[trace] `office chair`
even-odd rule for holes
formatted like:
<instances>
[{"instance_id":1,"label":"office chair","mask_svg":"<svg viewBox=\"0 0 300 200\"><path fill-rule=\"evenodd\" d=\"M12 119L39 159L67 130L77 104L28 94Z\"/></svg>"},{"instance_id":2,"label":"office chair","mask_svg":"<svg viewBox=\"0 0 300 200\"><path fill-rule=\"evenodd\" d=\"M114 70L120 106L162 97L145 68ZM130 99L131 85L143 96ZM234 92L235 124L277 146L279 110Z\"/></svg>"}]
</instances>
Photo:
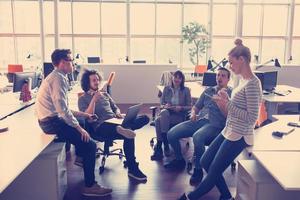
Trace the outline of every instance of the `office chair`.
<instances>
[{"instance_id":1,"label":"office chair","mask_svg":"<svg viewBox=\"0 0 300 200\"><path fill-rule=\"evenodd\" d=\"M110 147L111 147L117 142L106 140L102 139L104 138L99 137L95 137L95 140L102 142L104 142L104 147L103 149L99 147L97 148L96 157L100 157L102 155L101 163L99 169L99 173L101 174L104 172L105 168L106 159L110 156L117 156L122 160L125 156L123 152L122 148L118 148L112 149L110 151ZM111 94L111 87L115 77L116 72L111 72L108 78L106 89L107 92L110 96ZM125 168L127 167L127 164L125 160L123 163ZM89 131L93 132L90 128Z\"/></svg>"}]
</instances>

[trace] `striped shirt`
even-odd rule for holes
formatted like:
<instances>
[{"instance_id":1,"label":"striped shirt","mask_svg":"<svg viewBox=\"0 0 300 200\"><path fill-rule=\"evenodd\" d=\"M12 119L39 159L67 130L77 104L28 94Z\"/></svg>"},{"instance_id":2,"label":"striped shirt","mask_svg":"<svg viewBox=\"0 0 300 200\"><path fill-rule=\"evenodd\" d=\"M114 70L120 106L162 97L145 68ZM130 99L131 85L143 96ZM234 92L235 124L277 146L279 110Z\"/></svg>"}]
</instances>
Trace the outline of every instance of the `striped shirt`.
<instances>
[{"instance_id":1,"label":"striped shirt","mask_svg":"<svg viewBox=\"0 0 300 200\"><path fill-rule=\"evenodd\" d=\"M248 80L244 80L238 87L233 90L231 98L227 105L228 110L228 114L225 128L222 132L223 136L227 139L232 141L236 141L244 137L245 142L249 145L253 145L253 131L258 117L259 111L259 107L261 103L262 99L262 91L261 84L259 80L256 76L254 76Z\"/></svg>"}]
</instances>

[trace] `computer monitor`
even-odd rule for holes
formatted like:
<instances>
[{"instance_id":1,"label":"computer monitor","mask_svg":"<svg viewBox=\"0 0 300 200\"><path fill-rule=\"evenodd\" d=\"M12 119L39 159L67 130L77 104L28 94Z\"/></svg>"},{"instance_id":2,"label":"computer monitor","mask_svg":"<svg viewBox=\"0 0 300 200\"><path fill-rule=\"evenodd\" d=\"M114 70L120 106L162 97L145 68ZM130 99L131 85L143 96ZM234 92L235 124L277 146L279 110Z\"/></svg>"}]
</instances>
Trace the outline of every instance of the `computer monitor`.
<instances>
[{"instance_id":1,"label":"computer monitor","mask_svg":"<svg viewBox=\"0 0 300 200\"><path fill-rule=\"evenodd\" d=\"M54 69L54 67L52 63L47 62L46 61L43 65L44 78L46 78Z\"/></svg>"},{"instance_id":2,"label":"computer monitor","mask_svg":"<svg viewBox=\"0 0 300 200\"><path fill-rule=\"evenodd\" d=\"M216 78L216 73L214 72L206 72L203 74L203 78L202 85L205 86L215 86L217 85Z\"/></svg>"},{"instance_id":3,"label":"computer monitor","mask_svg":"<svg viewBox=\"0 0 300 200\"><path fill-rule=\"evenodd\" d=\"M133 63L136 64L145 64L146 62L146 60L133 60Z\"/></svg>"},{"instance_id":4,"label":"computer monitor","mask_svg":"<svg viewBox=\"0 0 300 200\"><path fill-rule=\"evenodd\" d=\"M100 57L87 57L88 64L89 63L100 63Z\"/></svg>"},{"instance_id":5,"label":"computer monitor","mask_svg":"<svg viewBox=\"0 0 300 200\"><path fill-rule=\"evenodd\" d=\"M262 88L265 91L270 91L274 90L277 85L277 78L278 72L276 71L268 71L264 72L255 72L256 76L260 79Z\"/></svg>"},{"instance_id":6,"label":"computer monitor","mask_svg":"<svg viewBox=\"0 0 300 200\"><path fill-rule=\"evenodd\" d=\"M38 80L37 79L36 72L17 72L14 74L13 83L13 92L20 92L22 89L23 84L30 80L31 78L32 84L31 90L37 87Z\"/></svg>"}]
</instances>

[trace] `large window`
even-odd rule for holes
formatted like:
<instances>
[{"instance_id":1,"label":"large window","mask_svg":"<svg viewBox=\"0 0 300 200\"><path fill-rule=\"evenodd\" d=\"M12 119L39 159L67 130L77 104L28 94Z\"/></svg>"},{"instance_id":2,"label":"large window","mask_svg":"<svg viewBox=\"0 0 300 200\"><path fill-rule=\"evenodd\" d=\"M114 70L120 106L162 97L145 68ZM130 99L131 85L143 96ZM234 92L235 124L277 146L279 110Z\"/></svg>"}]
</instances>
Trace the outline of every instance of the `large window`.
<instances>
[{"instance_id":1,"label":"large window","mask_svg":"<svg viewBox=\"0 0 300 200\"><path fill-rule=\"evenodd\" d=\"M45 52L45 61L49 61L51 53L55 49L57 44L59 48L70 48L74 54L80 53L85 62L88 56L100 56L104 63L123 63L127 55L131 61L136 60L144 60L148 63L158 63L163 64L174 63L183 68L193 68L192 62L191 64L188 50L191 46L180 43L182 26L192 22L197 22L206 26L210 32L208 37L211 43L206 54L202 55L199 64L205 64L211 56L216 62L227 57L228 51L234 46L233 42L236 37L242 37L244 44L251 49L252 55L257 55L258 62L263 62L276 57L283 63L289 63L300 64L300 0L242 0L242 5L240 0L112 0L60 0L57 5L54 0L0 0L0 48L5 50L0 55L0 68L6 67L8 63L20 63L31 67L33 62L41 63L41 52ZM56 17L58 21L58 30L55 29ZM59 15L55 16L56 4ZM28 60L28 55L34 55ZM45 34L40 34L43 29ZM253 57L253 62L257 61Z\"/></svg>"}]
</instances>

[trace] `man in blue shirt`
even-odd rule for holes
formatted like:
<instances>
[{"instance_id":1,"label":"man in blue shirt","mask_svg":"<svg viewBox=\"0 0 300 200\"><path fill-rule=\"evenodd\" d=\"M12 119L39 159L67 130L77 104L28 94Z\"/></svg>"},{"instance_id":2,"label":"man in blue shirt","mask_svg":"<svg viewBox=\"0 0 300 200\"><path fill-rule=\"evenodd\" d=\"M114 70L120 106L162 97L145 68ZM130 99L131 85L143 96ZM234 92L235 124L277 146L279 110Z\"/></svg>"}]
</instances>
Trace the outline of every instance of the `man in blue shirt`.
<instances>
[{"instance_id":1,"label":"man in blue shirt","mask_svg":"<svg viewBox=\"0 0 300 200\"><path fill-rule=\"evenodd\" d=\"M225 68L219 68L217 72L216 78L217 86L207 88L201 95L197 102L192 108L190 120L179 124L173 127L167 134L168 140L174 151L176 158L170 162L165 165L165 168L170 169L181 169L185 167L186 163L183 157L181 152L181 148L179 140L182 138L193 137L194 147L195 162L195 166L194 171L190 180L190 183L193 184L199 183L202 179L203 175L202 168L200 164L200 160L205 150L205 145L209 145L220 132L221 132L225 125L226 119L227 114L220 110L216 103L212 100L212 96L218 93L219 90L225 88L230 97L232 89L227 86L230 79L230 71ZM201 110L200 117L196 116Z\"/></svg>"},{"instance_id":2,"label":"man in blue shirt","mask_svg":"<svg viewBox=\"0 0 300 200\"><path fill-rule=\"evenodd\" d=\"M96 145L94 141L90 139L90 135L79 125L79 123L75 117L82 117L92 119L92 115L84 112L70 110L68 106L68 101L67 94L69 87L67 76L67 74L72 72L73 65L72 64L71 51L68 49L57 49L51 54L52 63L55 68L43 81L39 89L36 100L36 113L38 117L38 121L41 128L46 134L56 134L58 138L62 139L75 145L78 149L78 153L83 159L83 167L85 183L85 187L82 188L82 194L86 196L106 196L112 194L112 189L101 186L96 182L94 173L95 165L95 161Z\"/></svg>"}]
</instances>

